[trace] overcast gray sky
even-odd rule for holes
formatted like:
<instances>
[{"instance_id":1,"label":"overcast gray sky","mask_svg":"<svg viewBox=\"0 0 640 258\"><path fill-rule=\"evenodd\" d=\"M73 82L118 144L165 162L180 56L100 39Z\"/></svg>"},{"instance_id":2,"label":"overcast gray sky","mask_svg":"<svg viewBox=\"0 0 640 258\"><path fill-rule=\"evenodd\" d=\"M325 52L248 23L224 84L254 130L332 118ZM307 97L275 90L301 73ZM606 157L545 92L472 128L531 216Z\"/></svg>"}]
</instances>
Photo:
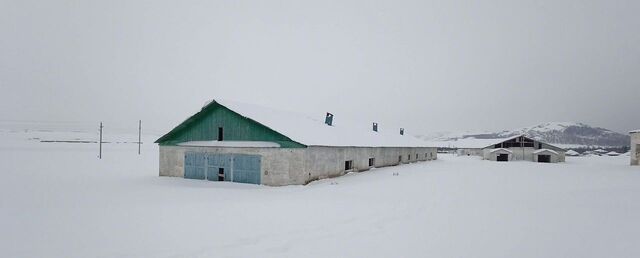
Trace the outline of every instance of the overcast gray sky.
<instances>
[{"instance_id":1,"label":"overcast gray sky","mask_svg":"<svg viewBox=\"0 0 640 258\"><path fill-rule=\"evenodd\" d=\"M579 121L623 132L640 127L639 105L640 83L640 1L280 1L0 1L0 120L30 120L96 122L100 120L127 123L143 118L146 126L161 131L168 130L200 108L208 98L224 98L317 114L321 118L326 110L341 116L404 126L412 134L435 131L488 130L521 127L549 121Z\"/></svg>"}]
</instances>

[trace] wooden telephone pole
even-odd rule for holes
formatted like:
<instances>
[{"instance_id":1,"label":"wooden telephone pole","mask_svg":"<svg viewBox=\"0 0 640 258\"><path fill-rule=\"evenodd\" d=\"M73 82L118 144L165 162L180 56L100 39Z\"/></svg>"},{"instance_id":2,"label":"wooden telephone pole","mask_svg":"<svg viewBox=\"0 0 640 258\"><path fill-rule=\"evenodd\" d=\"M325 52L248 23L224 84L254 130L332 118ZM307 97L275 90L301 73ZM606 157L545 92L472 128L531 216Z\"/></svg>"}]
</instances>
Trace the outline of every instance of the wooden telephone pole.
<instances>
[{"instance_id":1,"label":"wooden telephone pole","mask_svg":"<svg viewBox=\"0 0 640 258\"><path fill-rule=\"evenodd\" d=\"M99 133L100 131L99 144L99 159L101 159L102 155L102 145L103 139L102 141L103 126L102 122L100 122Z\"/></svg>"},{"instance_id":2,"label":"wooden telephone pole","mask_svg":"<svg viewBox=\"0 0 640 258\"><path fill-rule=\"evenodd\" d=\"M140 156L141 152L141 120L139 120L139 132L138 147L138 153Z\"/></svg>"}]
</instances>

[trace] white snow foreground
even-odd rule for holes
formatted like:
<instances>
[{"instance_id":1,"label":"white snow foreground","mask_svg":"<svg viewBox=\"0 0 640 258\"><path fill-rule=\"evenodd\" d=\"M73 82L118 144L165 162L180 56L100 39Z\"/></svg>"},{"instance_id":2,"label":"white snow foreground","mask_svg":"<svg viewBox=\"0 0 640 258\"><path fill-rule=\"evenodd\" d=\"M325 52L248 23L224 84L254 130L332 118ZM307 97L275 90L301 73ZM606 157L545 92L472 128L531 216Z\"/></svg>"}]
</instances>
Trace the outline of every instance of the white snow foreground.
<instances>
[{"instance_id":1,"label":"white snow foreground","mask_svg":"<svg viewBox=\"0 0 640 258\"><path fill-rule=\"evenodd\" d=\"M39 143L20 133L0 133L0 172L0 257L410 257L640 257L640 169L628 166L628 157L605 157L569 158L563 164L541 164L530 162L497 163L470 157L455 157L441 154L438 161L384 168L316 182L306 186L272 187L158 177L158 147L148 143L152 138L145 139L141 157L135 145L105 145L102 161L97 159L97 145L91 144Z\"/></svg>"}]
</instances>

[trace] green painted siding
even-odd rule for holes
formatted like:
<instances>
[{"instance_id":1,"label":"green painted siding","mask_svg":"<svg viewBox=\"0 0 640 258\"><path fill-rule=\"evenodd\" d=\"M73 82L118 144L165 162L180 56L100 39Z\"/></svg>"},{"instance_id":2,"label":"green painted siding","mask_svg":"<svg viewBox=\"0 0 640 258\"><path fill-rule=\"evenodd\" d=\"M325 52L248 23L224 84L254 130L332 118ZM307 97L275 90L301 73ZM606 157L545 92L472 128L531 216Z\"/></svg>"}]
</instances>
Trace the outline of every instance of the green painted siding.
<instances>
[{"instance_id":1,"label":"green painted siding","mask_svg":"<svg viewBox=\"0 0 640 258\"><path fill-rule=\"evenodd\" d=\"M296 142L281 134L265 126L250 119L244 117L216 103L212 103L164 136L155 142L161 145L174 145L178 143L192 141L210 141L217 140L219 127L224 128L223 141L264 141L275 142L279 144L284 148L301 148L306 146Z\"/></svg>"}]
</instances>

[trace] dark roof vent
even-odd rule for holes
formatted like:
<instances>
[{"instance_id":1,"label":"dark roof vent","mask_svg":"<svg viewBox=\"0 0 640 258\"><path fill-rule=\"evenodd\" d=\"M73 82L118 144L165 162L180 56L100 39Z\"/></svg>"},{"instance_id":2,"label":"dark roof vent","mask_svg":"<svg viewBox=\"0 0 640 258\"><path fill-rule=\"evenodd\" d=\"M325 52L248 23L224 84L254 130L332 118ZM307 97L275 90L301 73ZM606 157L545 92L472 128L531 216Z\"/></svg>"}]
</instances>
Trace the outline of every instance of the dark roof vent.
<instances>
[{"instance_id":1,"label":"dark roof vent","mask_svg":"<svg viewBox=\"0 0 640 258\"><path fill-rule=\"evenodd\" d=\"M404 128L400 128L400 135L404 135Z\"/></svg>"},{"instance_id":2,"label":"dark roof vent","mask_svg":"<svg viewBox=\"0 0 640 258\"><path fill-rule=\"evenodd\" d=\"M326 113L325 124L326 124L330 126L332 126L333 117L334 115L330 113Z\"/></svg>"},{"instance_id":3,"label":"dark roof vent","mask_svg":"<svg viewBox=\"0 0 640 258\"><path fill-rule=\"evenodd\" d=\"M378 132L378 123L374 122L373 125L373 130L374 132Z\"/></svg>"}]
</instances>

